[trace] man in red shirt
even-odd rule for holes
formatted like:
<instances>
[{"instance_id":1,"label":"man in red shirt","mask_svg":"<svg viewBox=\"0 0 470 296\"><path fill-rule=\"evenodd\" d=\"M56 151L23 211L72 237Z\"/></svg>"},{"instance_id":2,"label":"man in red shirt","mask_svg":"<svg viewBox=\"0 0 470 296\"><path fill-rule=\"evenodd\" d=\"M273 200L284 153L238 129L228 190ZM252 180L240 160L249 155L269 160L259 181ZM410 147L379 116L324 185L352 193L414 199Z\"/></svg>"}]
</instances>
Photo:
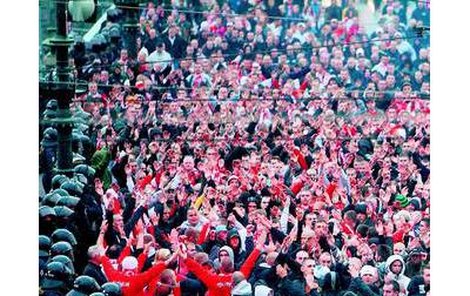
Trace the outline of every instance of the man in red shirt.
<instances>
[{"instance_id":1,"label":"man in red shirt","mask_svg":"<svg viewBox=\"0 0 470 296\"><path fill-rule=\"evenodd\" d=\"M112 265L109 259L106 255L103 255L102 260L102 266L107 277L110 281L117 282L121 285L123 296L133 296L144 295L143 292L144 287L148 285L153 279L159 276L176 257L176 252L166 261L158 263L144 273L138 273L138 263L136 258L129 256L124 259L121 266L122 270L116 270Z\"/></svg>"},{"instance_id":2,"label":"man in red shirt","mask_svg":"<svg viewBox=\"0 0 470 296\"><path fill-rule=\"evenodd\" d=\"M191 258L188 258L185 250L180 249L178 253L184 261L190 271L196 275L204 284L208 289L208 296L230 296L233 282L232 275L234 271L234 262L228 257L223 257L221 260L221 265L219 273L217 274L207 269ZM263 231L257 240L255 248L243 264L240 269L245 278L249 278L250 274L253 269L258 258L262 251L267 235L266 231L264 229Z\"/></svg>"}]
</instances>

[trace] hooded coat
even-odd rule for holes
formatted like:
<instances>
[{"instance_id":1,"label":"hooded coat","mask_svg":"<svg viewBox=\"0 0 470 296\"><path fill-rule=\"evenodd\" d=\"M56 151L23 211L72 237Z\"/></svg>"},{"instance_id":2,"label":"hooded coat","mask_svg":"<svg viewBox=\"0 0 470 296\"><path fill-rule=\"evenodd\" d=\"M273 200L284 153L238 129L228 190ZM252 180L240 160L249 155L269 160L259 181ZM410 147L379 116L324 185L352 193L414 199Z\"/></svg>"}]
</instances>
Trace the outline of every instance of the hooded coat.
<instances>
[{"instance_id":1,"label":"hooded coat","mask_svg":"<svg viewBox=\"0 0 470 296\"><path fill-rule=\"evenodd\" d=\"M220 252L225 251L227 252L231 261L234 265L234 269L236 270L238 269L236 265L235 264L235 260L234 253L231 247L224 245L226 246L224 246L217 250L217 257L214 261L215 265L215 267L219 268L220 266Z\"/></svg>"},{"instance_id":2,"label":"hooded coat","mask_svg":"<svg viewBox=\"0 0 470 296\"><path fill-rule=\"evenodd\" d=\"M237 230L235 229L231 229L228 234L227 239L227 243L231 248L233 251L234 256L233 260L235 268L236 269L238 269L245 260L246 258L246 252L242 250L241 246L242 242L241 238ZM233 246L230 243L230 239L233 237L238 237L239 241L239 245L237 247Z\"/></svg>"},{"instance_id":3,"label":"hooded coat","mask_svg":"<svg viewBox=\"0 0 470 296\"><path fill-rule=\"evenodd\" d=\"M394 274L393 273L394 278L393 279L397 281L400 285L400 289L406 290L410 282L410 278L409 278L404 275L406 266L404 261L402 257L399 255L392 255L387 259L386 264L386 271L392 273L391 270L391 266L396 260L400 261L402 265L402 269L398 275Z\"/></svg>"}]
</instances>

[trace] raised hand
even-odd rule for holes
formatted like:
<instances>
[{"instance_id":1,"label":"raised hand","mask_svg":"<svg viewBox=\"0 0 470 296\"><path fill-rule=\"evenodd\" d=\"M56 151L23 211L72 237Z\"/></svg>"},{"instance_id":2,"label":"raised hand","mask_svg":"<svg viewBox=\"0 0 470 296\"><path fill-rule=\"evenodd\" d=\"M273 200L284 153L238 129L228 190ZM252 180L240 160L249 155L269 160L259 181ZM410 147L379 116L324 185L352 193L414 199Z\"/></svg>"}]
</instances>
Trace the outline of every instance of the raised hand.
<instances>
[{"instance_id":1,"label":"raised hand","mask_svg":"<svg viewBox=\"0 0 470 296\"><path fill-rule=\"evenodd\" d=\"M256 248L260 250L263 250L264 246L267 236L267 232L264 228L256 241Z\"/></svg>"},{"instance_id":2,"label":"raised hand","mask_svg":"<svg viewBox=\"0 0 470 296\"><path fill-rule=\"evenodd\" d=\"M281 279L287 276L288 273L286 268L279 264L276 267L276 271L277 277L278 275Z\"/></svg>"}]
</instances>

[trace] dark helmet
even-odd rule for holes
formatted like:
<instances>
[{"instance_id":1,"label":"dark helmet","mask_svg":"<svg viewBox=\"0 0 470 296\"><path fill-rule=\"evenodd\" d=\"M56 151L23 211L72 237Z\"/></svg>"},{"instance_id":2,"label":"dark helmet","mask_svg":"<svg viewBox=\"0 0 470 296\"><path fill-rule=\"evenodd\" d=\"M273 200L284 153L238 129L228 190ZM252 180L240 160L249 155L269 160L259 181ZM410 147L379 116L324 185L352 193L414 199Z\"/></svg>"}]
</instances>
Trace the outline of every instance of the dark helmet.
<instances>
[{"instance_id":1,"label":"dark helmet","mask_svg":"<svg viewBox=\"0 0 470 296\"><path fill-rule=\"evenodd\" d=\"M88 178L83 174L79 173L75 173L75 175L73 179L76 182L78 182L84 185L87 185L89 182L89 178Z\"/></svg>"},{"instance_id":2,"label":"dark helmet","mask_svg":"<svg viewBox=\"0 0 470 296\"><path fill-rule=\"evenodd\" d=\"M43 282L42 281L41 288L46 289L55 289L66 288L70 281L73 274L70 269L66 267L66 265L61 262L51 262L47 264Z\"/></svg>"},{"instance_id":3,"label":"dark helmet","mask_svg":"<svg viewBox=\"0 0 470 296\"><path fill-rule=\"evenodd\" d=\"M94 278L93 278L89 276L83 275L76 278L73 285L73 290L70 292L74 291L88 295L95 292L99 292L101 289L100 287ZM70 294L73 295L75 294Z\"/></svg>"},{"instance_id":4,"label":"dark helmet","mask_svg":"<svg viewBox=\"0 0 470 296\"><path fill-rule=\"evenodd\" d=\"M79 135L79 141L83 143L91 143L91 139L86 135L82 134L83 135Z\"/></svg>"},{"instance_id":5,"label":"dark helmet","mask_svg":"<svg viewBox=\"0 0 470 296\"><path fill-rule=\"evenodd\" d=\"M71 181L67 181L63 183L60 188L66 190L69 194L78 196L82 194L83 192L83 188L82 188L76 183Z\"/></svg>"},{"instance_id":6,"label":"dark helmet","mask_svg":"<svg viewBox=\"0 0 470 296\"><path fill-rule=\"evenodd\" d=\"M51 127L47 127L43 132L43 138L46 139L53 141L57 141L58 132L55 128Z\"/></svg>"},{"instance_id":7,"label":"dark helmet","mask_svg":"<svg viewBox=\"0 0 470 296\"><path fill-rule=\"evenodd\" d=\"M73 247L77 245L77 242L75 236L69 230L62 228L58 229L57 229L52 233L51 238L53 243L57 243L58 242L63 241L67 242Z\"/></svg>"},{"instance_id":8,"label":"dark helmet","mask_svg":"<svg viewBox=\"0 0 470 296\"><path fill-rule=\"evenodd\" d=\"M57 255L53 257L50 262L60 262L64 264L67 268L69 268L73 275L75 273L75 269L72 260L68 257L64 255Z\"/></svg>"},{"instance_id":9,"label":"dark helmet","mask_svg":"<svg viewBox=\"0 0 470 296\"><path fill-rule=\"evenodd\" d=\"M73 153L73 158L72 163L75 165L81 164L85 163L86 159L86 158L79 154L80 153Z\"/></svg>"},{"instance_id":10,"label":"dark helmet","mask_svg":"<svg viewBox=\"0 0 470 296\"><path fill-rule=\"evenodd\" d=\"M66 206L55 206L53 209L55 213L55 215L59 218L67 218L73 215L74 213L75 212Z\"/></svg>"},{"instance_id":11,"label":"dark helmet","mask_svg":"<svg viewBox=\"0 0 470 296\"><path fill-rule=\"evenodd\" d=\"M43 136L41 141L41 145L44 147L53 147L57 145L57 130L51 127L50 127L43 131ZM49 114L45 114L46 118L54 118L55 116L55 112L53 111L45 111Z\"/></svg>"},{"instance_id":12,"label":"dark helmet","mask_svg":"<svg viewBox=\"0 0 470 296\"><path fill-rule=\"evenodd\" d=\"M42 205L46 205L52 207L56 205L61 196L60 194L56 193L50 193L46 194L41 202Z\"/></svg>"},{"instance_id":13,"label":"dark helmet","mask_svg":"<svg viewBox=\"0 0 470 296\"><path fill-rule=\"evenodd\" d=\"M62 196L68 196L70 195L65 189L57 188L59 189L55 189L53 192L53 193L57 193Z\"/></svg>"},{"instance_id":14,"label":"dark helmet","mask_svg":"<svg viewBox=\"0 0 470 296\"><path fill-rule=\"evenodd\" d=\"M52 119L56 118L57 112L58 111L49 110L51 109L46 109L43 113L43 119L48 120L48 119ZM41 142L44 143L46 143L45 141ZM49 144L51 143L47 143L48 144Z\"/></svg>"},{"instance_id":15,"label":"dark helmet","mask_svg":"<svg viewBox=\"0 0 470 296\"><path fill-rule=\"evenodd\" d=\"M72 196L63 196L65 197L60 197L60 199L56 202L57 206L65 206L73 210L80 200L80 198Z\"/></svg>"},{"instance_id":16,"label":"dark helmet","mask_svg":"<svg viewBox=\"0 0 470 296\"><path fill-rule=\"evenodd\" d=\"M53 189L55 189L60 188L60 187L65 181L70 180L65 175L59 174L60 175L55 175L52 179L51 184Z\"/></svg>"},{"instance_id":17,"label":"dark helmet","mask_svg":"<svg viewBox=\"0 0 470 296\"><path fill-rule=\"evenodd\" d=\"M41 206L39 209L39 214L40 218L44 218L48 216L56 216L56 211L55 213L54 209L49 206Z\"/></svg>"},{"instance_id":18,"label":"dark helmet","mask_svg":"<svg viewBox=\"0 0 470 296\"><path fill-rule=\"evenodd\" d=\"M50 251L52 257L56 256L57 255L64 255L68 257L73 261L74 259L73 252L73 248L71 244L67 242L63 241L62 241L55 243L51 246Z\"/></svg>"},{"instance_id":19,"label":"dark helmet","mask_svg":"<svg viewBox=\"0 0 470 296\"><path fill-rule=\"evenodd\" d=\"M96 172L97 171L90 166L83 164L81 164L74 167L74 172L76 173L80 173L84 175L88 178L93 178Z\"/></svg>"},{"instance_id":20,"label":"dark helmet","mask_svg":"<svg viewBox=\"0 0 470 296\"><path fill-rule=\"evenodd\" d=\"M58 106L58 104L57 100L53 99L51 99L51 101L50 99L46 105L46 109L53 110L57 110Z\"/></svg>"},{"instance_id":21,"label":"dark helmet","mask_svg":"<svg viewBox=\"0 0 470 296\"><path fill-rule=\"evenodd\" d=\"M108 282L106 283L105 283L101 286L103 293L107 296L122 296L122 293L120 285L114 282Z\"/></svg>"},{"instance_id":22,"label":"dark helmet","mask_svg":"<svg viewBox=\"0 0 470 296\"><path fill-rule=\"evenodd\" d=\"M49 255L49 250L51 246L52 243L50 238L48 236L44 235L39 235L39 256L42 257L48 257Z\"/></svg>"}]
</instances>

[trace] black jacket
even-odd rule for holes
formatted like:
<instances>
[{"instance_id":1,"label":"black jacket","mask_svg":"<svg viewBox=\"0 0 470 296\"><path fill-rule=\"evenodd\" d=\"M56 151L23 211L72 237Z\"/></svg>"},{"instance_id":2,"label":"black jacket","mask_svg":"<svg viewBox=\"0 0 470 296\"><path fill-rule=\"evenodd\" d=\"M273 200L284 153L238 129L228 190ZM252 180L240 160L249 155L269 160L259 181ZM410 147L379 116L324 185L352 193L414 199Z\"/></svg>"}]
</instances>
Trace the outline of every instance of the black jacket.
<instances>
[{"instance_id":1,"label":"black jacket","mask_svg":"<svg viewBox=\"0 0 470 296\"><path fill-rule=\"evenodd\" d=\"M407 288L408 294L409 292L408 296L424 296L430 290L430 286L426 286L424 280L423 276L413 276L415 277L411 278L410 282Z\"/></svg>"},{"instance_id":2,"label":"black jacket","mask_svg":"<svg viewBox=\"0 0 470 296\"><path fill-rule=\"evenodd\" d=\"M278 287L279 295L286 296L295 296L299 295L314 296L318 296L320 295L317 290L313 289L307 294L305 291L306 283L305 279L302 277L303 278L298 278L292 279L287 276L286 276L279 282Z\"/></svg>"},{"instance_id":3,"label":"black jacket","mask_svg":"<svg viewBox=\"0 0 470 296\"><path fill-rule=\"evenodd\" d=\"M95 279L100 286L107 282L108 280L102 271L99 265L97 265L91 262L89 262L85 267L83 273L83 275L86 275L91 277Z\"/></svg>"},{"instance_id":4,"label":"black jacket","mask_svg":"<svg viewBox=\"0 0 470 296\"><path fill-rule=\"evenodd\" d=\"M364 283L360 277L358 277L352 279L348 290L353 292L358 293L363 296L378 296L380 295L379 291L374 291L375 289Z\"/></svg>"},{"instance_id":5,"label":"black jacket","mask_svg":"<svg viewBox=\"0 0 470 296\"><path fill-rule=\"evenodd\" d=\"M186 52L186 46L187 46L186 42L183 38L178 35L176 35L174 40L172 44L168 36L165 37L164 40L166 51L170 53L173 58L178 59L182 58L184 53Z\"/></svg>"}]
</instances>

